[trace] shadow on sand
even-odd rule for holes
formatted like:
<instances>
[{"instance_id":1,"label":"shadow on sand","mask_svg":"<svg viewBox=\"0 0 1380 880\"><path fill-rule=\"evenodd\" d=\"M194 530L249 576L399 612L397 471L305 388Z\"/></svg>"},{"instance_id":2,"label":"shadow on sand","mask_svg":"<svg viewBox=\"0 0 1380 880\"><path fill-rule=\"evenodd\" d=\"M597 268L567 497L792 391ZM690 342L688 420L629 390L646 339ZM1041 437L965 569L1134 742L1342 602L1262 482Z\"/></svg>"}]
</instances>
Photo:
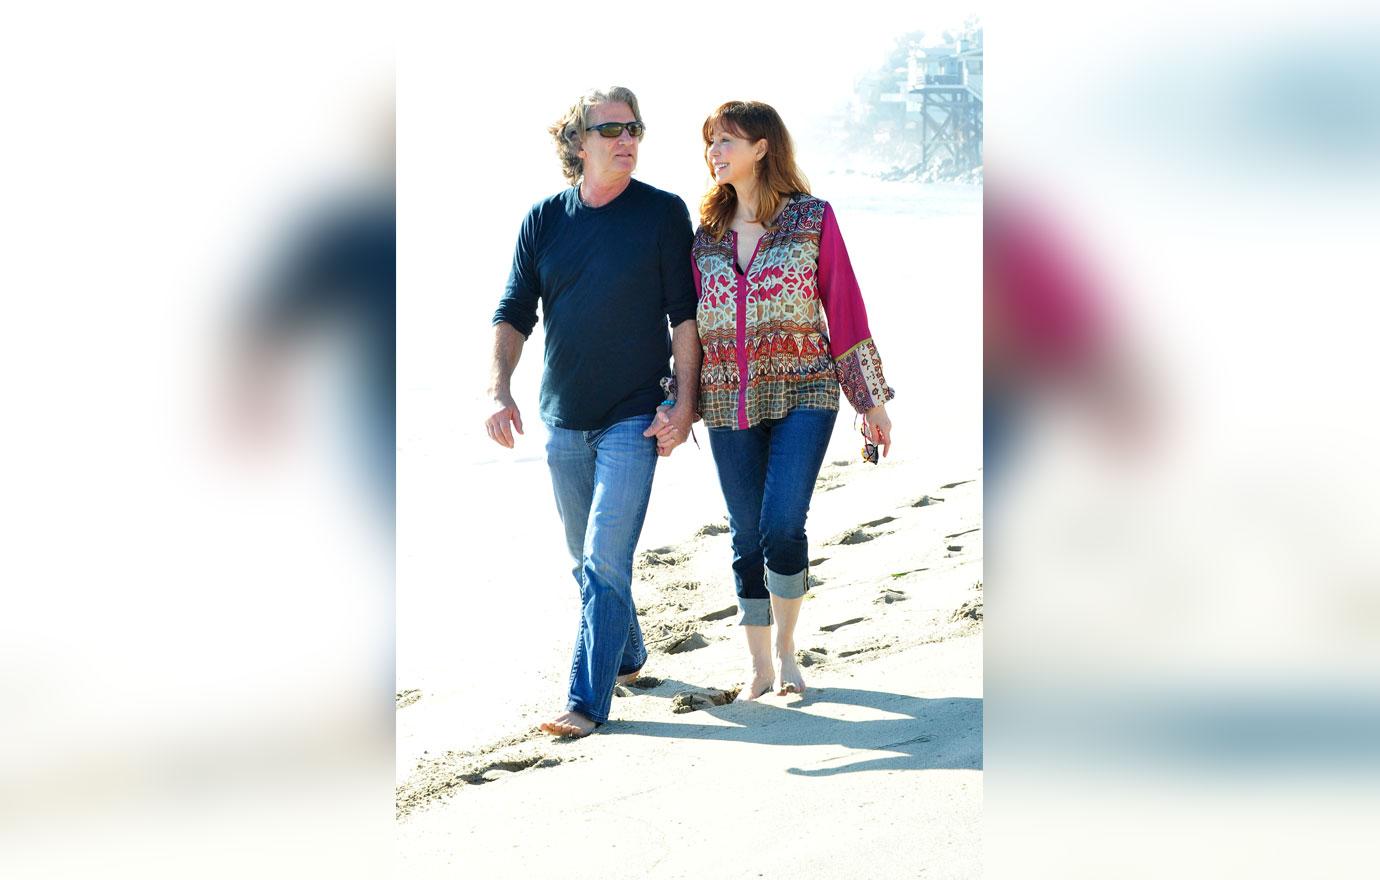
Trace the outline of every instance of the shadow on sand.
<instances>
[{"instance_id":1,"label":"shadow on sand","mask_svg":"<svg viewBox=\"0 0 1380 880\"><path fill-rule=\"evenodd\" d=\"M789 774L803 776L828 776L858 771L944 769L982 769L983 699L966 697L924 698L885 692L823 686L809 690L804 698L784 707L764 702L737 703L700 710L734 725L649 721L621 722L606 731L605 735L661 737L756 743L767 745L837 745L849 751L813 762L807 767L787 768ZM867 720L844 720L799 710L830 705L861 707L892 716ZM888 753L860 761L858 750Z\"/></svg>"}]
</instances>

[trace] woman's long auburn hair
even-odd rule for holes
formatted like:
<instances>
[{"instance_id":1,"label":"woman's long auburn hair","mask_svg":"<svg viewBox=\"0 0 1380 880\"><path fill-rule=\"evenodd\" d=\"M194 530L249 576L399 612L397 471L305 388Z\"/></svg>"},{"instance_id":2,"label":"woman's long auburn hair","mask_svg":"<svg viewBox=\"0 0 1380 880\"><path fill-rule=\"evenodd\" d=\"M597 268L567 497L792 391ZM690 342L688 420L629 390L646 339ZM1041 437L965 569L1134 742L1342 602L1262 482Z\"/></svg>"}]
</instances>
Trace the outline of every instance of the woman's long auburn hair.
<instances>
[{"instance_id":1,"label":"woman's long auburn hair","mask_svg":"<svg viewBox=\"0 0 1380 880\"><path fill-rule=\"evenodd\" d=\"M754 220L769 229L783 202L798 193L809 194L808 182L796 164L792 140L780 116L769 104L753 101L730 101L719 106L704 122L705 161L712 179L714 170L707 154L716 128L753 142L766 138L768 150L755 167L758 200L757 215ZM703 198L700 207L700 221L717 244L727 233L737 208L737 194L732 186L714 183Z\"/></svg>"}]
</instances>

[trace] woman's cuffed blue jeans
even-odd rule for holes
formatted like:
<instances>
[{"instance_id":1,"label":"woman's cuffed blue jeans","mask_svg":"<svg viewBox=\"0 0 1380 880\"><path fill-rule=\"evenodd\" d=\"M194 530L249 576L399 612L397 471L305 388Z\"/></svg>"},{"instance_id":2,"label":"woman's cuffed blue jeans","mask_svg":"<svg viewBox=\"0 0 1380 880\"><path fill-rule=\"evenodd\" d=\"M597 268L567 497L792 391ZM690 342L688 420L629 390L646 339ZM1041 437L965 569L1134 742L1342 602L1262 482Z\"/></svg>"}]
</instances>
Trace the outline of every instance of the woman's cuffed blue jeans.
<instances>
[{"instance_id":1,"label":"woman's cuffed blue jeans","mask_svg":"<svg viewBox=\"0 0 1380 880\"><path fill-rule=\"evenodd\" d=\"M607 722L616 676L640 670L647 656L631 593L633 557L647 509L657 458L655 439L641 436L654 418L648 414L620 421L602 430L583 431L551 427L546 451L556 500L581 597L581 617L571 669L568 708L598 723Z\"/></svg>"},{"instance_id":2,"label":"woman's cuffed blue jeans","mask_svg":"<svg viewBox=\"0 0 1380 880\"><path fill-rule=\"evenodd\" d=\"M740 625L771 625L770 595L786 599L800 598L808 589L808 544L805 527L811 497L837 416L837 410L794 409L782 419L767 420L747 429L710 429L710 443L728 513L734 558L732 567L741 614Z\"/></svg>"}]
</instances>

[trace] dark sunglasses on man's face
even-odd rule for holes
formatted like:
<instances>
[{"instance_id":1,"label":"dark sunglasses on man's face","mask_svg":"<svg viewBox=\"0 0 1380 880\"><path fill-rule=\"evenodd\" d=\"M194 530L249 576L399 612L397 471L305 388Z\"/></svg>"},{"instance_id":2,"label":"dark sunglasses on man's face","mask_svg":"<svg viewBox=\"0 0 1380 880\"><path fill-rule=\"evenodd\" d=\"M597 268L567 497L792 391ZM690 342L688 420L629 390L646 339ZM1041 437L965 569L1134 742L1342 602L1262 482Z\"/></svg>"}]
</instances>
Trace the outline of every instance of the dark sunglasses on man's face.
<instances>
[{"instance_id":1,"label":"dark sunglasses on man's face","mask_svg":"<svg viewBox=\"0 0 1380 880\"><path fill-rule=\"evenodd\" d=\"M610 122L588 127L585 131L598 131L604 138L615 138L620 136L625 128L632 137L640 138L645 131L645 125L641 122L636 121L628 123Z\"/></svg>"}]
</instances>

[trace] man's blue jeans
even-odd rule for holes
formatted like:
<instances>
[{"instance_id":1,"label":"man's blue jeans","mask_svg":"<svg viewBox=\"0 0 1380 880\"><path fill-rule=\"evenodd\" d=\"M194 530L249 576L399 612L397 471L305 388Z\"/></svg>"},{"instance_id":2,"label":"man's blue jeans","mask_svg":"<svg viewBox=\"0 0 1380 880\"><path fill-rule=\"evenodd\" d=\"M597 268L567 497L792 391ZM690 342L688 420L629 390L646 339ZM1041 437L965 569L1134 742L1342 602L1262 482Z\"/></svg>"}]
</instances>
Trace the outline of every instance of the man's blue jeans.
<instances>
[{"instance_id":1,"label":"man's blue jeans","mask_svg":"<svg viewBox=\"0 0 1380 880\"><path fill-rule=\"evenodd\" d=\"M655 439L642 436L654 416L646 415L620 421L602 430L583 431L551 427L546 451L556 499L581 596L582 613L572 664L567 708L601 724L607 721L616 676L640 670L647 656L631 592L634 552L646 514L657 458Z\"/></svg>"},{"instance_id":2,"label":"man's blue jeans","mask_svg":"<svg viewBox=\"0 0 1380 880\"><path fill-rule=\"evenodd\" d=\"M837 416L836 410L794 408L784 418L767 420L747 429L711 429L708 435L728 513L734 557L733 568L742 625L771 625L770 594L787 599L802 597L808 588L808 543L805 527L811 497Z\"/></svg>"}]
</instances>

